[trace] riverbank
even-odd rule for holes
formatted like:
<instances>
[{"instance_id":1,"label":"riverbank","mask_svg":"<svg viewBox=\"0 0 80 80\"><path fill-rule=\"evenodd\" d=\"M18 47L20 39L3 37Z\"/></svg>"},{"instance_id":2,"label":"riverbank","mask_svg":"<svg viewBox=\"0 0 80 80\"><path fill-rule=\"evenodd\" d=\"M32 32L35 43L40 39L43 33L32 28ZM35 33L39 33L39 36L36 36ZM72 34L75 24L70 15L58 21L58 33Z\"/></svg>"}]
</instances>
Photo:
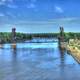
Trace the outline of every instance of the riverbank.
<instances>
[{"instance_id":1,"label":"riverbank","mask_svg":"<svg viewBox=\"0 0 80 80\"><path fill-rule=\"evenodd\" d=\"M77 62L80 63L80 41L77 39L71 39L73 40L69 41L69 44L67 45L67 49L70 54L74 57L74 60L75 58Z\"/></svg>"}]
</instances>

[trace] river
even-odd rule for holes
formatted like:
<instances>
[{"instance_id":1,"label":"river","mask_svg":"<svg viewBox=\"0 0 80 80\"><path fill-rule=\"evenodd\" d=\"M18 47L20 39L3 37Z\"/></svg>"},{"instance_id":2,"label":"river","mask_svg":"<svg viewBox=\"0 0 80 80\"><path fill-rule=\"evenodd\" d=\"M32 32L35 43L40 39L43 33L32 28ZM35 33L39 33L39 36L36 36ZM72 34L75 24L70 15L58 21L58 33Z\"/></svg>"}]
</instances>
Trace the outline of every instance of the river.
<instances>
[{"instance_id":1,"label":"river","mask_svg":"<svg viewBox=\"0 0 80 80\"><path fill-rule=\"evenodd\" d=\"M79 65L70 54L69 55L65 49L65 51L61 51L58 47L58 43L56 42L52 43L17 43L17 48L15 49L11 49L11 48L10 44L6 44L5 43L4 48L0 49L0 80L79 80L80 78L80 67Z\"/></svg>"}]
</instances>

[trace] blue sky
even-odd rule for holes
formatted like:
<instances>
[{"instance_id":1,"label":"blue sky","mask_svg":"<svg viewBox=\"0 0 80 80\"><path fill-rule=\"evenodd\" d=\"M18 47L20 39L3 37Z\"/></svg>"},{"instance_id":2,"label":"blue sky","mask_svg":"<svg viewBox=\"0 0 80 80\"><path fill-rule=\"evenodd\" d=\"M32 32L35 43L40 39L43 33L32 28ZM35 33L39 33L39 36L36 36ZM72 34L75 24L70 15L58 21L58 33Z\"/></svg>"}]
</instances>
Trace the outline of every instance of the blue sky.
<instances>
[{"instance_id":1,"label":"blue sky","mask_svg":"<svg viewBox=\"0 0 80 80\"><path fill-rule=\"evenodd\" d=\"M17 31L24 32L54 32L58 31L58 29L60 25L65 27L65 31L74 31L76 32L80 30L77 30L75 26L77 26L79 29L80 23L80 0L0 0L0 26L1 24L0 29L0 31L10 31L12 27L16 27L17 29Z\"/></svg>"}]
</instances>

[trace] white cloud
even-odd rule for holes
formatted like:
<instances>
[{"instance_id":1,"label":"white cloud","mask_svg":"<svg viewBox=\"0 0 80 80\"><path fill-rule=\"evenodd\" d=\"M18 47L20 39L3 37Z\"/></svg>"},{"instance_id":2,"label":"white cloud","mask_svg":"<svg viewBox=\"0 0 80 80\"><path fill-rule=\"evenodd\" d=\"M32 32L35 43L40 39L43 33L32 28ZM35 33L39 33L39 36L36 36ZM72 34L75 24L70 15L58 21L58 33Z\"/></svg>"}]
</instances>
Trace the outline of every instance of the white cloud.
<instances>
[{"instance_id":1,"label":"white cloud","mask_svg":"<svg viewBox=\"0 0 80 80\"><path fill-rule=\"evenodd\" d=\"M5 5L7 1L8 2L10 3L14 1L12 0L0 0L0 5Z\"/></svg>"},{"instance_id":2,"label":"white cloud","mask_svg":"<svg viewBox=\"0 0 80 80\"><path fill-rule=\"evenodd\" d=\"M0 0L0 5L3 5L9 8L16 8L18 7L14 4L14 0Z\"/></svg>"},{"instance_id":3,"label":"white cloud","mask_svg":"<svg viewBox=\"0 0 80 80\"><path fill-rule=\"evenodd\" d=\"M29 1L29 0L28 1L29 3L26 4L27 8L36 8L36 1L38 0L30 0L30 2Z\"/></svg>"},{"instance_id":4,"label":"white cloud","mask_svg":"<svg viewBox=\"0 0 80 80\"><path fill-rule=\"evenodd\" d=\"M17 6L13 4L8 4L7 7L11 8L15 8L13 9L17 8Z\"/></svg>"},{"instance_id":5,"label":"white cloud","mask_svg":"<svg viewBox=\"0 0 80 80\"><path fill-rule=\"evenodd\" d=\"M0 2L13 2L13 0L0 0Z\"/></svg>"},{"instance_id":6,"label":"white cloud","mask_svg":"<svg viewBox=\"0 0 80 80\"><path fill-rule=\"evenodd\" d=\"M0 13L0 17L4 17L5 15L2 13Z\"/></svg>"},{"instance_id":7,"label":"white cloud","mask_svg":"<svg viewBox=\"0 0 80 80\"><path fill-rule=\"evenodd\" d=\"M16 18L16 15L12 14L14 13L8 12L5 14L9 17L7 18Z\"/></svg>"},{"instance_id":8,"label":"white cloud","mask_svg":"<svg viewBox=\"0 0 80 80\"><path fill-rule=\"evenodd\" d=\"M0 0L0 5L4 5L5 4L5 0Z\"/></svg>"},{"instance_id":9,"label":"white cloud","mask_svg":"<svg viewBox=\"0 0 80 80\"><path fill-rule=\"evenodd\" d=\"M0 5L5 5L12 4L14 0L0 0Z\"/></svg>"},{"instance_id":10,"label":"white cloud","mask_svg":"<svg viewBox=\"0 0 80 80\"><path fill-rule=\"evenodd\" d=\"M38 0L31 0L31 2L36 2Z\"/></svg>"},{"instance_id":11,"label":"white cloud","mask_svg":"<svg viewBox=\"0 0 80 80\"><path fill-rule=\"evenodd\" d=\"M27 5L27 8L35 8L37 6L33 3L31 3Z\"/></svg>"},{"instance_id":12,"label":"white cloud","mask_svg":"<svg viewBox=\"0 0 80 80\"><path fill-rule=\"evenodd\" d=\"M64 12L62 8L58 6L56 6L54 7L56 12L61 13L63 13Z\"/></svg>"}]
</instances>

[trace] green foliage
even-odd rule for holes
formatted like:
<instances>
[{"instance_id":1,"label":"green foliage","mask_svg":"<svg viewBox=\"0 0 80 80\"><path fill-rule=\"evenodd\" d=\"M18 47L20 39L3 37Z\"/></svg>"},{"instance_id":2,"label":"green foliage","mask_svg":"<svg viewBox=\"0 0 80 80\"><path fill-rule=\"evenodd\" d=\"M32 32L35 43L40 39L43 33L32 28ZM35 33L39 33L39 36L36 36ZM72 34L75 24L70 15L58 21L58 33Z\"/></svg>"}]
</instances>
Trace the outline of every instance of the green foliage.
<instances>
[{"instance_id":1,"label":"green foliage","mask_svg":"<svg viewBox=\"0 0 80 80\"><path fill-rule=\"evenodd\" d=\"M70 33L65 33L65 38L68 42L69 39L80 39L80 33L68 32Z\"/></svg>"},{"instance_id":2,"label":"green foliage","mask_svg":"<svg viewBox=\"0 0 80 80\"><path fill-rule=\"evenodd\" d=\"M35 37L44 38L59 38L57 37L61 34L57 33L40 33L32 34L20 33L16 33L16 42L20 42L28 40L30 40ZM12 33L4 32L0 32L0 43L10 43L12 39ZM65 42L66 41L70 40L68 39L73 39L77 38L80 39L80 33L74 33L70 32L68 33L64 33Z\"/></svg>"}]
</instances>

